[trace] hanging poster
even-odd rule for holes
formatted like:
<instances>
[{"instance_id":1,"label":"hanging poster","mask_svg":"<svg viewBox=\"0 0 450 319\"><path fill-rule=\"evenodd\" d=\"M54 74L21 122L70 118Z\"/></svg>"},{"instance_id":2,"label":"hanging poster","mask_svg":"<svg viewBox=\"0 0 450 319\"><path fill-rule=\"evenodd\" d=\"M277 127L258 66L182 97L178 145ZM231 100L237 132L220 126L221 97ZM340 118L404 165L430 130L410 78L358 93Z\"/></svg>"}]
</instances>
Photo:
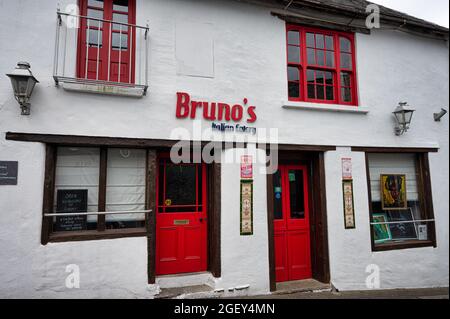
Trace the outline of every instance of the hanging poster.
<instances>
[{"instance_id":1,"label":"hanging poster","mask_svg":"<svg viewBox=\"0 0 450 319\"><path fill-rule=\"evenodd\" d=\"M241 218L240 225L240 232L241 236L253 235L253 181L243 180L242 179L240 189L240 220Z\"/></svg>"},{"instance_id":2,"label":"hanging poster","mask_svg":"<svg viewBox=\"0 0 450 319\"><path fill-rule=\"evenodd\" d=\"M244 155L246 156L241 156L241 179L253 179L253 157L248 155Z\"/></svg>"},{"instance_id":3,"label":"hanging poster","mask_svg":"<svg viewBox=\"0 0 450 319\"><path fill-rule=\"evenodd\" d=\"M343 184L344 209L345 227L347 229L355 229L356 227L355 219L354 206L353 185L353 181L351 180L345 180L344 179Z\"/></svg>"},{"instance_id":4,"label":"hanging poster","mask_svg":"<svg viewBox=\"0 0 450 319\"><path fill-rule=\"evenodd\" d=\"M350 158L342 158L342 176L343 180L352 180L352 159Z\"/></svg>"}]
</instances>

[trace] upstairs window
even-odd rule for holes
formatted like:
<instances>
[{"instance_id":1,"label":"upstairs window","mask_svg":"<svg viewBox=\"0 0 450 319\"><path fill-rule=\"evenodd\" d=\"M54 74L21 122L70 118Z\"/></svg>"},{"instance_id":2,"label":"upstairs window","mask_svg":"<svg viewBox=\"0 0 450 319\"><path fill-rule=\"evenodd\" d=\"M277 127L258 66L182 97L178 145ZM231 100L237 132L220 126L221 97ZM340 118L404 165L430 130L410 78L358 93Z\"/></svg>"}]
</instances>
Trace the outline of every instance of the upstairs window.
<instances>
[{"instance_id":1,"label":"upstairs window","mask_svg":"<svg viewBox=\"0 0 450 319\"><path fill-rule=\"evenodd\" d=\"M293 25L287 25L287 58L288 80L288 93L290 101L300 101L320 103L352 105L358 105L357 97L354 35L348 33L311 29Z\"/></svg>"},{"instance_id":2,"label":"upstairs window","mask_svg":"<svg viewBox=\"0 0 450 319\"><path fill-rule=\"evenodd\" d=\"M122 83L134 84L135 78L135 59L136 37L137 28L135 25L136 19L135 0L80 0L80 8L81 14L80 25L81 25L78 44L78 55L77 72L78 78L92 80Z\"/></svg>"}]
</instances>

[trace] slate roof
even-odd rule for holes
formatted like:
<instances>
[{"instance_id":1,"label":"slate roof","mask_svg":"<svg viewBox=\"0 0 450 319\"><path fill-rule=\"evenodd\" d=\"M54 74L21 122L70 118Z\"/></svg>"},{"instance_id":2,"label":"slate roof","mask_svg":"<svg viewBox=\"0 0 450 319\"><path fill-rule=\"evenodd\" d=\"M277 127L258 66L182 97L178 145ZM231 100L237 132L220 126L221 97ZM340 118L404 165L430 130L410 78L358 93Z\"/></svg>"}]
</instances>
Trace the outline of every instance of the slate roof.
<instances>
[{"instance_id":1,"label":"slate roof","mask_svg":"<svg viewBox=\"0 0 450 319\"><path fill-rule=\"evenodd\" d=\"M361 15L366 15L365 11L368 5L374 3L364 0L294 0L293 3L297 5L303 5L316 7L318 6L332 10L351 13ZM417 27L422 27L422 28L441 33L448 33L449 29L416 17L379 5L380 8L381 18L388 21L406 22L407 24L411 24ZM291 0L283 0L284 3L289 3Z\"/></svg>"}]
</instances>

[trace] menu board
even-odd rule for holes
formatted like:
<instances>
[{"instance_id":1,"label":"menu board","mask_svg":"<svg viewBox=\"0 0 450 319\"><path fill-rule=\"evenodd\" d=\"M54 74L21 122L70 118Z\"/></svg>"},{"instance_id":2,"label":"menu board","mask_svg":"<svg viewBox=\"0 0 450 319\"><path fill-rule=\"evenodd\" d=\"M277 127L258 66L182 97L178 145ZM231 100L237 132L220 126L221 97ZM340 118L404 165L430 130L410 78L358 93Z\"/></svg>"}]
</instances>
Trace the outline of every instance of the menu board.
<instances>
[{"instance_id":1,"label":"menu board","mask_svg":"<svg viewBox=\"0 0 450 319\"><path fill-rule=\"evenodd\" d=\"M17 185L18 167L18 162L16 161L0 161L0 185Z\"/></svg>"},{"instance_id":2,"label":"menu board","mask_svg":"<svg viewBox=\"0 0 450 319\"><path fill-rule=\"evenodd\" d=\"M58 190L57 195L57 213L83 213L87 212L87 208L88 190ZM87 216L63 216L59 217L56 217L55 231L74 231L87 230Z\"/></svg>"}]
</instances>

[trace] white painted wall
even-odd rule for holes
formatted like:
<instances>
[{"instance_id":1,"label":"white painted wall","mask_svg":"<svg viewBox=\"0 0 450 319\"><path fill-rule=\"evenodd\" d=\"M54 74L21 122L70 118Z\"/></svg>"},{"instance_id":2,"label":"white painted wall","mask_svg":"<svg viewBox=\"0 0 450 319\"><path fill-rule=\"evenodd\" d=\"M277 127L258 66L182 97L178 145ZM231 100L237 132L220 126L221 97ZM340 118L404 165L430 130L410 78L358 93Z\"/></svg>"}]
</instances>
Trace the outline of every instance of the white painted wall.
<instances>
[{"instance_id":1,"label":"white painted wall","mask_svg":"<svg viewBox=\"0 0 450 319\"><path fill-rule=\"evenodd\" d=\"M175 120L176 91L187 91L195 98L214 102L241 103L244 96L257 108L257 128L278 127L280 143L350 146L382 146L441 147L440 153L430 155L434 204L437 221L438 249L429 248L372 254L370 247L367 196L363 154L351 153L345 148L326 154L329 231L332 282L340 289L364 288L365 268L368 263L377 262L383 269L382 287L413 287L448 286L448 179L449 175L448 152L448 115L439 124L433 121L432 113L449 107L448 44L395 31L373 31L371 35L356 34L360 104L371 111L366 115L282 109L287 97L285 54L285 23L270 15L270 9L231 1L137 0L137 24L150 24L150 87L148 96L138 100L134 99L67 92L55 86L52 78L54 41L57 1L63 8L76 0L46 1L21 0L17 1L0 0L0 41L2 49L0 64L0 160L19 160L19 186L0 186L0 296L68 296L72 294L52 294L63 286L64 265L76 262L86 266L96 256L105 258L109 263L99 260L86 270L85 278L95 278L97 273L89 269L101 269L106 275L88 287L103 286L110 288L103 293L87 288L78 293L87 296L106 296L117 293L124 297L147 296L145 239L132 239L72 244L60 244L41 247L39 243L41 226L44 153L43 145L5 141L4 134L9 131L22 132L168 139L173 128L193 130L191 120ZM205 78L180 75L176 49L176 30L193 22L207 24L211 29L214 51L214 76ZM33 94L31 117L21 116L8 79L2 75L12 71L19 59L29 61L40 83ZM357 230L344 231L343 227L340 173L340 157L347 154L354 158ZM417 109L410 132L400 137L394 136L392 112L397 103L404 100ZM236 285L239 277L230 265L235 257L226 255L227 248L223 254L224 285ZM224 175L223 199L236 200L235 194L230 194L238 180L227 181L229 175ZM245 277L258 292L268 288L268 276L256 278ZM231 232L228 227L229 220L224 220L223 235ZM86 247L80 255L72 253L76 247ZM261 251L266 251L266 242L260 241ZM265 203L265 195L260 195L261 203ZM231 173L236 170L232 167L225 169ZM257 251L251 258L262 256ZM205 128L211 124L203 122Z\"/></svg>"},{"instance_id":2,"label":"white painted wall","mask_svg":"<svg viewBox=\"0 0 450 319\"><path fill-rule=\"evenodd\" d=\"M222 164L221 178L222 182L221 219L221 230L222 277L215 284L217 289L226 289L226 295L235 296L241 294L263 294L269 291L268 225L267 220L267 196L265 166L257 160L265 157L265 151L259 150L231 149L223 152L221 160ZM242 155L252 155L254 162L254 203L253 212L254 236L240 236L240 159ZM249 289L242 291L229 292L228 289L249 285Z\"/></svg>"}]
</instances>

